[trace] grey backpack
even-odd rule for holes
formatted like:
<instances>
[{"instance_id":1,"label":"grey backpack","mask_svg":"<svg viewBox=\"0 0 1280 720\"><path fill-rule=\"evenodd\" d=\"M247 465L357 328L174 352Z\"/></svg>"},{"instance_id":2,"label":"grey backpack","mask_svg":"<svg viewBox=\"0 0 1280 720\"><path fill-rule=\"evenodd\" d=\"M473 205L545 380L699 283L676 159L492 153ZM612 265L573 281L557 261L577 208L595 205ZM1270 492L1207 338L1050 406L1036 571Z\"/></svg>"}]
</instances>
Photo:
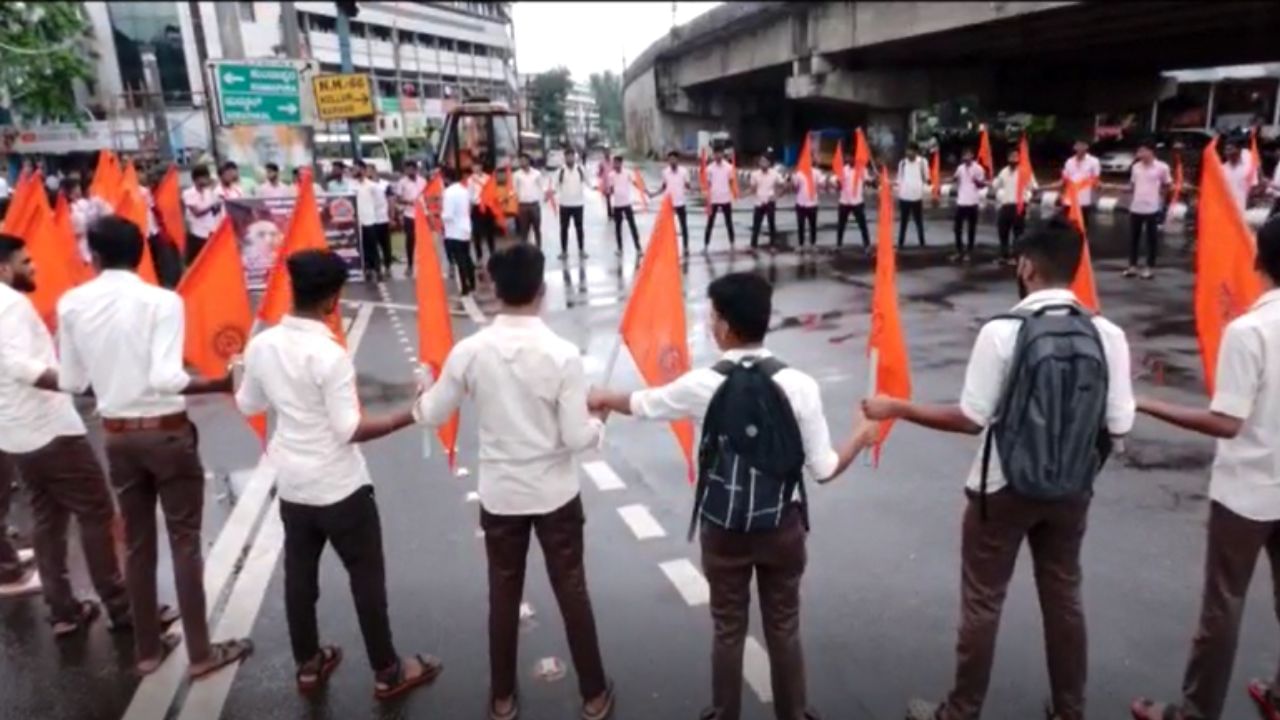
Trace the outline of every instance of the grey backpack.
<instances>
[{"instance_id":1,"label":"grey backpack","mask_svg":"<svg viewBox=\"0 0 1280 720\"><path fill-rule=\"evenodd\" d=\"M1070 499L1091 493L1094 479L1111 451L1111 440L1105 424L1108 389L1108 370L1102 342L1091 315L1076 304L1059 304L995 317L1022 322L1002 394L984 444L981 486L984 500L993 444L1010 490L1027 499L1051 501Z\"/></svg>"}]
</instances>

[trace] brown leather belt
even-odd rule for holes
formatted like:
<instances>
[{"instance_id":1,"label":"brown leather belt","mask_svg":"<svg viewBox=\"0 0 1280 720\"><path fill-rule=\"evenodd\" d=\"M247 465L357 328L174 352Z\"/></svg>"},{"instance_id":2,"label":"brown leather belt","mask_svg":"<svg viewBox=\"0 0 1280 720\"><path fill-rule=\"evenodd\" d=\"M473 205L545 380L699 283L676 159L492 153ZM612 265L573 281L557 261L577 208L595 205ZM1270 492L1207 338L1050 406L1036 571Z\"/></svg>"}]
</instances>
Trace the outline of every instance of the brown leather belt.
<instances>
[{"instance_id":1,"label":"brown leather belt","mask_svg":"<svg viewBox=\"0 0 1280 720\"><path fill-rule=\"evenodd\" d=\"M157 431L178 430L187 427L190 422L186 413L182 412L168 415L142 418L121 418L115 419L103 418L103 429L109 433L119 433L145 431Z\"/></svg>"}]
</instances>

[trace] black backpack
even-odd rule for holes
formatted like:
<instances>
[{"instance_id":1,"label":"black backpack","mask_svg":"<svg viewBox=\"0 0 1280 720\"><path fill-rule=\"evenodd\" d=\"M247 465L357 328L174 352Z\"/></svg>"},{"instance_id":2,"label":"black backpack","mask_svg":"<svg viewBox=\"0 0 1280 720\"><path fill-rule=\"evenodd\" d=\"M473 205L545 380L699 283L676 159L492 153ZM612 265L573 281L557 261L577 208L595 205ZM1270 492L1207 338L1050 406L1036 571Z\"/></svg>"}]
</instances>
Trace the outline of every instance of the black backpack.
<instances>
[{"instance_id":1,"label":"black backpack","mask_svg":"<svg viewBox=\"0 0 1280 720\"><path fill-rule=\"evenodd\" d=\"M1079 497L1091 493L1094 480L1111 450L1111 439L1106 427L1106 406L1108 390L1108 370L1103 345L1091 314L1075 304L1059 304L995 317L1022 322L1001 398L984 444L981 483L982 497L985 501L991 451L994 444L1010 490L1027 499L1054 501Z\"/></svg>"},{"instance_id":2,"label":"black backpack","mask_svg":"<svg viewBox=\"0 0 1280 720\"><path fill-rule=\"evenodd\" d=\"M698 477L689 534L691 540L700 519L729 531L749 533L777 529L798 487L805 527L808 528L807 501L803 480L804 450L799 427L789 401L772 377L787 365L772 357L752 358L740 362L722 361L711 368L726 378L713 395L704 418L698 457Z\"/></svg>"},{"instance_id":3,"label":"black backpack","mask_svg":"<svg viewBox=\"0 0 1280 720\"><path fill-rule=\"evenodd\" d=\"M576 165L574 169L578 172L581 182L585 184L586 182L585 177L585 173L581 165ZM557 180L557 187L563 184L565 168L561 167L558 171Z\"/></svg>"}]
</instances>

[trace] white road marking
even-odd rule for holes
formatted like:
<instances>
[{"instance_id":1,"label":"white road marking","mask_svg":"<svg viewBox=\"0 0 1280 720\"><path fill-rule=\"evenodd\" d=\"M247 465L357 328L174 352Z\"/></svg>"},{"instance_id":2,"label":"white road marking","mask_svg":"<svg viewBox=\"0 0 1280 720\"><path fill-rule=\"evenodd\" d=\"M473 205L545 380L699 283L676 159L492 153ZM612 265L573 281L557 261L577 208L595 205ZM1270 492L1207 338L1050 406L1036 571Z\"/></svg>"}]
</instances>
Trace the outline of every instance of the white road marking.
<instances>
[{"instance_id":1,"label":"white road marking","mask_svg":"<svg viewBox=\"0 0 1280 720\"><path fill-rule=\"evenodd\" d=\"M605 461L591 461L583 464L582 469L591 479L600 491L611 491L625 489L625 483L612 469Z\"/></svg>"},{"instance_id":2,"label":"white road marking","mask_svg":"<svg viewBox=\"0 0 1280 720\"><path fill-rule=\"evenodd\" d=\"M472 295L468 295L463 297L461 301L464 309L468 317L477 324L483 324L487 323L487 318L481 310Z\"/></svg>"},{"instance_id":3,"label":"white road marking","mask_svg":"<svg viewBox=\"0 0 1280 720\"><path fill-rule=\"evenodd\" d=\"M349 352L353 358L369 325L374 307L370 304L366 304L360 307L348 333L347 341L348 341Z\"/></svg>"},{"instance_id":4,"label":"white road marking","mask_svg":"<svg viewBox=\"0 0 1280 720\"><path fill-rule=\"evenodd\" d=\"M665 531L645 505L639 504L627 505L616 510L638 540L665 537Z\"/></svg>"},{"instance_id":5,"label":"white road marking","mask_svg":"<svg viewBox=\"0 0 1280 720\"><path fill-rule=\"evenodd\" d=\"M747 636L745 643L743 675L748 684L761 702L767 704L772 702L771 677L770 665L767 653L761 644L753 636Z\"/></svg>"},{"instance_id":6,"label":"white road marking","mask_svg":"<svg viewBox=\"0 0 1280 720\"><path fill-rule=\"evenodd\" d=\"M218 641L246 637L251 633L282 548L283 527L279 514L279 501L275 500L269 507L262 528L239 576L234 590L212 639ZM235 663L191 686L178 720L202 720L219 717L241 663Z\"/></svg>"},{"instance_id":7,"label":"white road marking","mask_svg":"<svg viewBox=\"0 0 1280 720\"><path fill-rule=\"evenodd\" d=\"M696 566L689 560L685 558L659 563L660 568L666 575L689 606L694 607L708 604L710 592L708 583Z\"/></svg>"},{"instance_id":8,"label":"white road marking","mask_svg":"<svg viewBox=\"0 0 1280 720\"><path fill-rule=\"evenodd\" d=\"M359 308L364 306L377 307L381 307L390 310L402 310L416 313L417 309L416 306L401 303L389 302L389 295L384 302L368 300L346 300L340 301L346 306Z\"/></svg>"},{"instance_id":9,"label":"white road marking","mask_svg":"<svg viewBox=\"0 0 1280 720\"><path fill-rule=\"evenodd\" d=\"M206 605L212 610L233 573L274 482L275 474L269 463L264 461L256 468L205 560L204 579ZM155 720L166 716L179 685L183 681L188 664L185 647L179 647L173 651L160 669L143 679L139 684L122 720Z\"/></svg>"}]
</instances>

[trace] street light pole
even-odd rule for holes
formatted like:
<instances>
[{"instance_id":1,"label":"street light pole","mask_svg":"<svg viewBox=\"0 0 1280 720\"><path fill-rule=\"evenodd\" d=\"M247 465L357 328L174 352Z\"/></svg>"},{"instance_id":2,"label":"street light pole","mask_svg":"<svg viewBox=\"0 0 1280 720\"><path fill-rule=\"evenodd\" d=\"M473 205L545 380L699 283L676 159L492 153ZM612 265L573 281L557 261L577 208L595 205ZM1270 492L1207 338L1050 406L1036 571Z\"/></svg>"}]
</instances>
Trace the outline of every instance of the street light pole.
<instances>
[{"instance_id":1,"label":"street light pole","mask_svg":"<svg viewBox=\"0 0 1280 720\"><path fill-rule=\"evenodd\" d=\"M350 74L354 72L351 44L350 29L350 18L340 2L336 20L336 26L339 42L341 69L344 74ZM347 120L349 140L353 161L361 161L360 146L354 120Z\"/></svg>"}]
</instances>

